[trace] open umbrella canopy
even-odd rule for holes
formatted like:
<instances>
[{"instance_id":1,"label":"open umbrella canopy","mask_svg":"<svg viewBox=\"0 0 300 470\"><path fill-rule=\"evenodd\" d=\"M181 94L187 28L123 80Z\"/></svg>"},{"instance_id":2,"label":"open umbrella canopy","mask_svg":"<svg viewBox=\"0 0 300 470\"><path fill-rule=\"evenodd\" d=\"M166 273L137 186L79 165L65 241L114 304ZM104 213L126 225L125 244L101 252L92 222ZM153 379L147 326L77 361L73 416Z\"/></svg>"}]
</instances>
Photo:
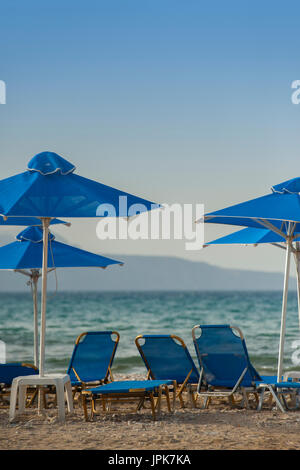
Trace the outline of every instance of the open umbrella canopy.
<instances>
[{"instance_id":1,"label":"open umbrella canopy","mask_svg":"<svg viewBox=\"0 0 300 470\"><path fill-rule=\"evenodd\" d=\"M7 216L60 217L90 217L103 216L107 214L99 212L99 206L107 204L108 208L113 207L115 216L122 216L126 217L132 215L128 209L133 206L140 212L147 211L159 206L154 203L95 181L80 176L75 173L75 166L54 152L42 152L31 159L25 172L13 176L0 181L0 214Z\"/></svg>"},{"instance_id":2,"label":"open umbrella canopy","mask_svg":"<svg viewBox=\"0 0 300 470\"><path fill-rule=\"evenodd\" d=\"M270 194L231 206L220 210L205 214L204 219L205 223L211 223L226 224L259 228L263 226L272 229L276 228L287 235L289 228L288 222L293 222L293 233L300 232L300 178L295 178L274 186L272 186Z\"/></svg>"},{"instance_id":3,"label":"open umbrella canopy","mask_svg":"<svg viewBox=\"0 0 300 470\"><path fill-rule=\"evenodd\" d=\"M12 269L16 270L25 269L38 269L42 268L43 262L43 232L41 228L37 227L28 227L17 235L17 241L8 244L0 247L0 269ZM49 253L48 260L48 268L75 267L97 267L104 268L110 265L118 264L121 265L124 263L106 257L83 250L57 241L55 240L55 236L49 232L48 237L48 249Z\"/></svg>"},{"instance_id":4,"label":"open umbrella canopy","mask_svg":"<svg viewBox=\"0 0 300 470\"><path fill-rule=\"evenodd\" d=\"M231 234L224 236L212 241L205 243L204 247L205 246L214 245L237 244L244 245L271 243L283 243L286 241L284 237L268 229L248 227L237 231ZM300 234L296 234L295 239L300 238Z\"/></svg>"}]
</instances>

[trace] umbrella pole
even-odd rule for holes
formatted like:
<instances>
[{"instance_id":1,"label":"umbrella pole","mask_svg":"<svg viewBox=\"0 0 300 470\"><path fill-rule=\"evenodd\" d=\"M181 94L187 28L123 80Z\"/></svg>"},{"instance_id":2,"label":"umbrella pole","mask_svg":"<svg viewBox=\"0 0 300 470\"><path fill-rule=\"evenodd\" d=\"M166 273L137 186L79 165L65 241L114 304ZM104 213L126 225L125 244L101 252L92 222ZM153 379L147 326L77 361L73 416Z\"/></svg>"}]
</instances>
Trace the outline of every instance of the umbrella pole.
<instances>
[{"instance_id":1,"label":"umbrella pole","mask_svg":"<svg viewBox=\"0 0 300 470\"><path fill-rule=\"evenodd\" d=\"M46 319L46 309L47 287L47 280L48 258L48 241L49 227L51 218L46 217L41 219L43 228L43 254L42 277L41 305L41 314L40 337L40 353L39 364L40 376L43 377L44 375L45 345L45 341Z\"/></svg>"},{"instance_id":2,"label":"umbrella pole","mask_svg":"<svg viewBox=\"0 0 300 470\"><path fill-rule=\"evenodd\" d=\"M34 275L32 277L33 289L33 293L32 291L33 297L34 318L34 364L37 368L38 366L38 315L37 294L37 290L38 276Z\"/></svg>"},{"instance_id":3,"label":"umbrella pole","mask_svg":"<svg viewBox=\"0 0 300 470\"><path fill-rule=\"evenodd\" d=\"M38 318L37 295L37 285L39 277L39 270L35 269L31 269L30 273L23 269L16 269L14 271L30 277L30 281L31 289L33 300L34 325L34 350L33 348L34 364L37 368L38 366Z\"/></svg>"},{"instance_id":4,"label":"umbrella pole","mask_svg":"<svg viewBox=\"0 0 300 470\"><path fill-rule=\"evenodd\" d=\"M286 257L285 268L284 287L283 291L282 310L280 335L279 350L278 362L277 379L278 382L282 381L283 358L284 354L284 342L285 338L286 320L287 301L288 293L288 287L290 267L290 257L292 249L292 243L290 238L288 236L287 241Z\"/></svg>"},{"instance_id":5,"label":"umbrella pole","mask_svg":"<svg viewBox=\"0 0 300 470\"><path fill-rule=\"evenodd\" d=\"M300 328L300 243L298 242L296 242L296 250L294 254L294 257L296 266L297 284L297 288L298 306L298 314L299 330Z\"/></svg>"}]
</instances>

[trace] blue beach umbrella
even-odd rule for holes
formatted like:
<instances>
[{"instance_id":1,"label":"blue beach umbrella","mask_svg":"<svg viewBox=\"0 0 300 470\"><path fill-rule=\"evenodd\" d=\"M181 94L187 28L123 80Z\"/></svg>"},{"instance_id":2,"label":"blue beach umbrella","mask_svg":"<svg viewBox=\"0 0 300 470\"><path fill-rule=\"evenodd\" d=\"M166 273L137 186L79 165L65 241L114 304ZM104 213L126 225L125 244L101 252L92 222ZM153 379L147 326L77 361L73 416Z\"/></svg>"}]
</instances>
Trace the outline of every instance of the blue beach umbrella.
<instances>
[{"instance_id":1,"label":"blue beach umbrella","mask_svg":"<svg viewBox=\"0 0 300 470\"><path fill-rule=\"evenodd\" d=\"M30 269L41 269L43 264L43 230L39 227L30 226L21 232L16 236L16 241L0 247L0 269L11 269L15 270ZM107 266L116 264L118 265L123 264L122 262L83 250L55 240L55 237L49 230L48 235L48 249L49 255L48 260L48 269L68 267L95 267L106 268Z\"/></svg>"},{"instance_id":2,"label":"blue beach umbrella","mask_svg":"<svg viewBox=\"0 0 300 470\"><path fill-rule=\"evenodd\" d=\"M0 270L12 270L22 273L29 277L33 287L34 319L34 364L38 367L38 343L37 339L38 335L37 316L37 285L43 263L43 232L40 227L30 226L18 234L15 241L4 246L0 247ZM105 268L110 265L121 265L124 263L56 241L54 236L50 231L48 234L48 250L50 254L48 258L48 273L56 268L81 267L90 267Z\"/></svg>"},{"instance_id":3,"label":"blue beach umbrella","mask_svg":"<svg viewBox=\"0 0 300 470\"><path fill-rule=\"evenodd\" d=\"M290 236L295 232L300 232L300 201L299 197L300 191L300 178L295 178L277 185L273 186L270 194L231 206L220 210L205 214L204 219L205 223L213 223L262 228L267 228L280 234L284 233L286 236Z\"/></svg>"},{"instance_id":4,"label":"blue beach umbrella","mask_svg":"<svg viewBox=\"0 0 300 470\"><path fill-rule=\"evenodd\" d=\"M127 217L133 215L159 207L158 205L146 200L103 184L80 176L76 174L74 165L55 153L51 152L42 152L31 159L25 172L13 176L0 181L0 214L5 218L13 216L32 217L37 217L41 219L43 228L43 255L42 278L41 323L40 348L40 376L44 375L45 338L46 318L47 267L48 265L48 236L49 224L52 219L57 217L76 218L115 216Z\"/></svg>"},{"instance_id":5,"label":"blue beach umbrella","mask_svg":"<svg viewBox=\"0 0 300 470\"><path fill-rule=\"evenodd\" d=\"M0 214L4 216L19 216L45 218L68 217L73 218L105 216L105 207L114 211L110 215L125 217L132 215L130 208L137 209L140 213L159 206L154 203L76 174L74 165L53 152L42 152L31 159L25 172L13 176L0 181Z\"/></svg>"},{"instance_id":6,"label":"blue beach umbrella","mask_svg":"<svg viewBox=\"0 0 300 470\"><path fill-rule=\"evenodd\" d=\"M283 365L284 343L286 324L286 317L288 286L290 267L290 257L293 250L293 243L300 231L300 178L295 178L271 187L271 193L261 197L257 198L216 211L204 215L204 223L214 223L232 225L256 228L265 228L278 235L286 242L286 257L281 321L277 375L277 380L281 381Z\"/></svg>"}]
</instances>

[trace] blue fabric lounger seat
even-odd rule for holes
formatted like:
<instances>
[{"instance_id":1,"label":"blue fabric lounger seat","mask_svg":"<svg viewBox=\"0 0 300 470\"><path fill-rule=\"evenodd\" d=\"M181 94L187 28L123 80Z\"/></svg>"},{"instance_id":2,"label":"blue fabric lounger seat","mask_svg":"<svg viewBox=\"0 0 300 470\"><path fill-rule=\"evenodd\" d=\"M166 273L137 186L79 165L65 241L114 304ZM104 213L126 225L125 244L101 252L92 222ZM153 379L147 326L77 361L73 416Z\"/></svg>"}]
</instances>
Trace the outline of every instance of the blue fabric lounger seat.
<instances>
[{"instance_id":1,"label":"blue fabric lounger seat","mask_svg":"<svg viewBox=\"0 0 300 470\"><path fill-rule=\"evenodd\" d=\"M140 408L146 398L150 399L152 414L154 421L160 412L162 390L164 389L167 397L168 409L171 413L171 407L169 397L169 386L173 386L173 402L175 402L176 386L176 382L171 380L146 380L142 381L115 381L108 384L102 385L92 388L85 389L82 393L83 399L83 404L85 419L88 420L86 398L91 397L91 420L96 412L95 400L101 398L104 412L106 408L107 401L115 399L118 400L124 399L125 400L139 399L138 410ZM155 401L155 396L157 396L156 404Z\"/></svg>"},{"instance_id":2,"label":"blue fabric lounger seat","mask_svg":"<svg viewBox=\"0 0 300 470\"><path fill-rule=\"evenodd\" d=\"M135 340L136 345L147 369L147 377L156 380L176 380L178 387L177 395L179 398L182 406L184 405L182 395L184 388L188 390L192 405L195 406L194 398L192 388L193 385L197 386L200 376L197 368L183 340L179 337L175 335L139 335Z\"/></svg>"},{"instance_id":3,"label":"blue fabric lounger seat","mask_svg":"<svg viewBox=\"0 0 300 470\"><path fill-rule=\"evenodd\" d=\"M71 383L75 391L79 391L87 386L87 384L97 383L102 384L113 380L111 369L119 341L120 336L118 332L114 331L97 331L95 332L87 332L80 334L76 340L72 356L68 368L67 373L70 377Z\"/></svg>"}]
</instances>

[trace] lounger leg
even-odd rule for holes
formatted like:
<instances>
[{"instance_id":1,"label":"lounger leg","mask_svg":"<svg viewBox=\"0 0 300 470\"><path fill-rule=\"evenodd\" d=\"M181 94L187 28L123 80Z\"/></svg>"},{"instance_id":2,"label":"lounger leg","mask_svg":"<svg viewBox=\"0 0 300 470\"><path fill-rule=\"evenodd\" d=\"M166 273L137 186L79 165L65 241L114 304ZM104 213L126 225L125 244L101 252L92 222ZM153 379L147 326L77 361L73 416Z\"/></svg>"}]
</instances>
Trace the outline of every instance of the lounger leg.
<instances>
[{"instance_id":1,"label":"lounger leg","mask_svg":"<svg viewBox=\"0 0 300 470\"><path fill-rule=\"evenodd\" d=\"M95 399L93 395L91 398L91 419L92 421L96 412L96 397ZM103 409L105 412L105 405ZM102 400L102 404L104 403Z\"/></svg>"},{"instance_id":2,"label":"lounger leg","mask_svg":"<svg viewBox=\"0 0 300 470\"><path fill-rule=\"evenodd\" d=\"M77 402L76 401L78 402L78 406L81 407L82 407L82 400L81 391L77 391L73 396L73 403ZM77 396L76 398L76 394L77 392Z\"/></svg>"},{"instance_id":3,"label":"lounger leg","mask_svg":"<svg viewBox=\"0 0 300 470\"><path fill-rule=\"evenodd\" d=\"M150 394L150 398L151 408L152 412L153 420L156 421L156 417L155 408L154 396L152 392Z\"/></svg>"},{"instance_id":4,"label":"lounger leg","mask_svg":"<svg viewBox=\"0 0 300 470\"><path fill-rule=\"evenodd\" d=\"M172 407L173 411L175 411L176 405L177 389L177 382L175 381L173 381L173 388L172 403Z\"/></svg>"},{"instance_id":5,"label":"lounger leg","mask_svg":"<svg viewBox=\"0 0 300 470\"><path fill-rule=\"evenodd\" d=\"M287 403L286 402L286 407L292 409L296 409L297 407L297 400L296 402L297 397L296 392L294 392L290 394L291 406L292 407L288 407Z\"/></svg>"},{"instance_id":6,"label":"lounger leg","mask_svg":"<svg viewBox=\"0 0 300 470\"><path fill-rule=\"evenodd\" d=\"M253 393L255 399L256 405L256 407L258 407L259 401L259 394L256 392Z\"/></svg>"},{"instance_id":7,"label":"lounger leg","mask_svg":"<svg viewBox=\"0 0 300 470\"><path fill-rule=\"evenodd\" d=\"M281 399L286 410L287 408L288 410L288 407L286 399L284 395L281 395Z\"/></svg>"},{"instance_id":8,"label":"lounger leg","mask_svg":"<svg viewBox=\"0 0 300 470\"><path fill-rule=\"evenodd\" d=\"M110 412L111 411L112 399L110 398L104 398L104 402L105 410L106 412Z\"/></svg>"},{"instance_id":9,"label":"lounger leg","mask_svg":"<svg viewBox=\"0 0 300 470\"><path fill-rule=\"evenodd\" d=\"M199 397L198 392L193 392L193 398L194 408L199 408L198 405L198 399Z\"/></svg>"},{"instance_id":10,"label":"lounger leg","mask_svg":"<svg viewBox=\"0 0 300 470\"><path fill-rule=\"evenodd\" d=\"M162 393L162 387L160 384L158 391L158 396L156 406L157 414L159 417L161 413L161 409Z\"/></svg>"},{"instance_id":11,"label":"lounger leg","mask_svg":"<svg viewBox=\"0 0 300 470\"><path fill-rule=\"evenodd\" d=\"M261 411L263 404L264 396L266 389L266 387L265 387L261 389L261 391L258 396L257 405L257 410L260 411ZM268 405L271 409L273 398L272 400L272 395L270 392L269 395L267 402Z\"/></svg>"},{"instance_id":12,"label":"lounger leg","mask_svg":"<svg viewBox=\"0 0 300 470\"><path fill-rule=\"evenodd\" d=\"M42 386L42 391L43 405L45 409L48 409L47 396L47 389L43 387ZM57 401L56 399L56 403L57 405Z\"/></svg>"},{"instance_id":13,"label":"lounger leg","mask_svg":"<svg viewBox=\"0 0 300 470\"><path fill-rule=\"evenodd\" d=\"M271 389L268 387L264 387L263 386L262 391L259 396L259 400L257 410L260 411L261 411L263 403L264 397L264 395L267 388L269 392L269 396L267 402L267 406L272 407L273 397L275 400L276 403L276 399L275 399Z\"/></svg>"},{"instance_id":14,"label":"lounger leg","mask_svg":"<svg viewBox=\"0 0 300 470\"><path fill-rule=\"evenodd\" d=\"M268 398L267 403L271 410L272 406L273 398L271 393L269 393L269 397Z\"/></svg>"},{"instance_id":15,"label":"lounger leg","mask_svg":"<svg viewBox=\"0 0 300 470\"><path fill-rule=\"evenodd\" d=\"M188 387L187 388L189 403L192 408L195 408L196 407L195 402L194 395L192 390L192 386L190 384L186 386Z\"/></svg>"},{"instance_id":16,"label":"lounger leg","mask_svg":"<svg viewBox=\"0 0 300 470\"><path fill-rule=\"evenodd\" d=\"M185 407L184 402L182 396L182 392L181 389L178 393L178 395L177 395L179 399L181 408L184 408Z\"/></svg>"},{"instance_id":17,"label":"lounger leg","mask_svg":"<svg viewBox=\"0 0 300 470\"><path fill-rule=\"evenodd\" d=\"M172 411L171 408L170 397L168 385L165 385L164 387L166 398L167 406L168 410L171 414Z\"/></svg>"},{"instance_id":18,"label":"lounger leg","mask_svg":"<svg viewBox=\"0 0 300 470\"><path fill-rule=\"evenodd\" d=\"M84 413L85 421L88 421L88 415L87 406L87 402L86 395L84 394L81 395L82 401L82 405Z\"/></svg>"},{"instance_id":19,"label":"lounger leg","mask_svg":"<svg viewBox=\"0 0 300 470\"><path fill-rule=\"evenodd\" d=\"M74 405L77 400L79 408L82 408L83 406L83 396L82 392L79 392L78 398L75 398L76 394L75 392L75 395L73 391L72 390L72 395L73 403Z\"/></svg>"},{"instance_id":20,"label":"lounger leg","mask_svg":"<svg viewBox=\"0 0 300 470\"><path fill-rule=\"evenodd\" d=\"M106 402L104 396L102 394L101 398L102 410L104 412L106 412ZM94 406L94 410L96 409Z\"/></svg>"},{"instance_id":21,"label":"lounger leg","mask_svg":"<svg viewBox=\"0 0 300 470\"><path fill-rule=\"evenodd\" d=\"M208 409L209 405L211 401L211 398L209 397L205 397L204 400L203 408L206 409Z\"/></svg>"},{"instance_id":22,"label":"lounger leg","mask_svg":"<svg viewBox=\"0 0 300 470\"><path fill-rule=\"evenodd\" d=\"M37 396L38 391L36 388L32 394L31 399L30 397L28 404L27 402L26 407L30 407L34 402L34 401Z\"/></svg>"},{"instance_id":23,"label":"lounger leg","mask_svg":"<svg viewBox=\"0 0 300 470\"><path fill-rule=\"evenodd\" d=\"M243 397L242 406L246 408L247 409L249 409L249 403L247 393L245 389L243 387L242 391Z\"/></svg>"},{"instance_id":24,"label":"lounger leg","mask_svg":"<svg viewBox=\"0 0 300 470\"><path fill-rule=\"evenodd\" d=\"M266 388L264 387L259 390L261 390L259 396L259 402L257 408L258 411L261 411L263 403L263 402L265 391Z\"/></svg>"},{"instance_id":25,"label":"lounger leg","mask_svg":"<svg viewBox=\"0 0 300 470\"><path fill-rule=\"evenodd\" d=\"M268 388L272 395L278 408L284 413L285 411L278 397L273 389L273 387L271 386L266 387Z\"/></svg>"},{"instance_id":26,"label":"lounger leg","mask_svg":"<svg viewBox=\"0 0 300 470\"><path fill-rule=\"evenodd\" d=\"M142 397L139 401L137 408L137 411L140 411L142 408L144 404L145 398L146 397Z\"/></svg>"},{"instance_id":27,"label":"lounger leg","mask_svg":"<svg viewBox=\"0 0 300 470\"><path fill-rule=\"evenodd\" d=\"M283 395L282 397L283 401L286 408L286 409L290 410L294 410L298 408L297 399L297 393L298 392L294 391L290 393L289 394L291 403L289 406L288 403L284 397Z\"/></svg>"},{"instance_id":28,"label":"lounger leg","mask_svg":"<svg viewBox=\"0 0 300 470\"><path fill-rule=\"evenodd\" d=\"M82 403L82 399L81 390L76 389L78 388L73 388L75 389L72 389L72 396L73 402L74 404L77 400L78 402L79 407L80 407ZM76 398L76 394L78 393L78 398Z\"/></svg>"},{"instance_id":29,"label":"lounger leg","mask_svg":"<svg viewBox=\"0 0 300 470\"><path fill-rule=\"evenodd\" d=\"M197 401L198 395L191 390L191 395L193 406L192 404L193 408L195 408L198 406L196 405Z\"/></svg>"},{"instance_id":30,"label":"lounger leg","mask_svg":"<svg viewBox=\"0 0 300 470\"><path fill-rule=\"evenodd\" d=\"M236 402L234 397L233 395L229 395L228 398L229 402L232 407L235 407L236 406Z\"/></svg>"}]
</instances>

